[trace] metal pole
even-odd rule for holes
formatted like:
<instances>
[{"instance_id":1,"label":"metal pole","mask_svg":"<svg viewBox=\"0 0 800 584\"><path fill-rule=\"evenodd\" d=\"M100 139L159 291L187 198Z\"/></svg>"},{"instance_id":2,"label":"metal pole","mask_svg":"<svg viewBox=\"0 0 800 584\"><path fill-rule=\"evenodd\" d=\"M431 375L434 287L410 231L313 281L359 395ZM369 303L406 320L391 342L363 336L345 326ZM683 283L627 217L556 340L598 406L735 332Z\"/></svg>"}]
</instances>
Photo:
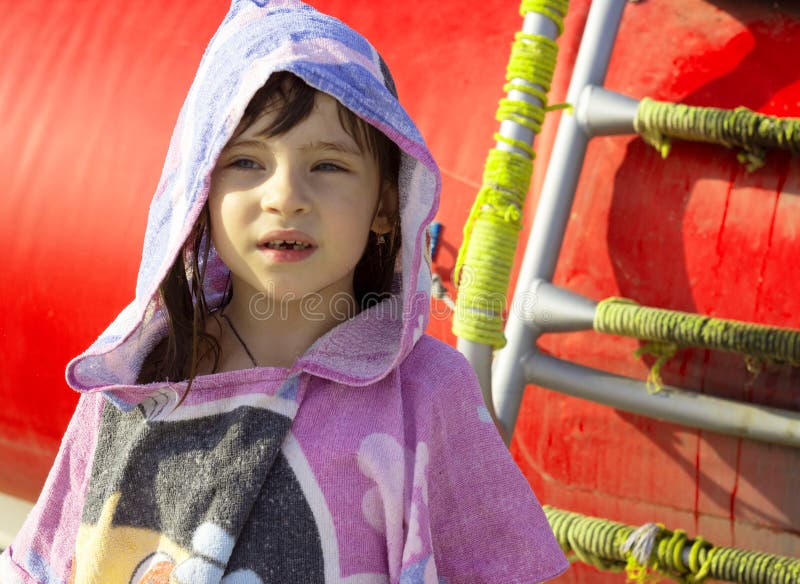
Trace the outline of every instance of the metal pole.
<instances>
[{"instance_id":1,"label":"metal pole","mask_svg":"<svg viewBox=\"0 0 800 584\"><path fill-rule=\"evenodd\" d=\"M493 355L493 346L458 338L457 348L468 360L475 371L482 390L483 397L489 411L504 439L508 442L508 431L498 421L494 409L492 396L491 375ZM555 39L559 32L555 22L549 17L537 12L531 12L526 15L523 25L523 32ZM521 141L531 145L535 137L534 132L528 128L513 121L502 121L499 133L506 137ZM541 107L541 101L527 93L515 90L511 90L508 94L508 99L526 101ZM497 149L516 152L527 156L527 153L503 141L499 141L495 144ZM545 89L518 77L511 81L516 84L528 85L541 91Z\"/></svg>"},{"instance_id":2,"label":"metal pole","mask_svg":"<svg viewBox=\"0 0 800 584\"><path fill-rule=\"evenodd\" d=\"M536 330L528 327L524 321L525 312L536 302L525 293L534 279L551 281L562 243L589 137L573 115L562 115L549 166L540 198L506 327L507 347L498 353L492 380L494 388L494 406L503 425L511 434L515 425L526 381L522 366L529 351L535 351ZM567 96L567 102L576 103L583 89L589 85L602 86L626 0L595 0L591 6Z\"/></svg>"},{"instance_id":3,"label":"metal pole","mask_svg":"<svg viewBox=\"0 0 800 584\"><path fill-rule=\"evenodd\" d=\"M560 392L607 405L618 409L691 427L744 438L793 447L800 447L800 413L769 407L737 402L681 390L667 385L656 394L648 393L645 382L579 365L534 351L524 360L523 367L526 381L554 389Z\"/></svg>"},{"instance_id":4,"label":"metal pole","mask_svg":"<svg viewBox=\"0 0 800 584\"><path fill-rule=\"evenodd\" d=\"M575 115L580 126L584 128L587 134L591 137L602 135L631 134L636 132L634 125L640 101L630 97L595 86L586 86L581 94L575 111Z\"/></svg>"},{"instance_id":5,"label":"metal pole","mask_svg":"<svg viewBox=\"0 0 800 584\"><path fill-rule=\"evenodd\" d=\"M767 407L708 396L667 386L656 394L649 393L646 382L586 367L553 357L533 352L523 364L527 382L638 414L715 432L792 446L800 446L800 413L778 408ZM536 313L531 324L541 332L556 333L593 329L596 302L542 280L535 280L530 289L537 299Z\"/></svg>"}]
</instances>

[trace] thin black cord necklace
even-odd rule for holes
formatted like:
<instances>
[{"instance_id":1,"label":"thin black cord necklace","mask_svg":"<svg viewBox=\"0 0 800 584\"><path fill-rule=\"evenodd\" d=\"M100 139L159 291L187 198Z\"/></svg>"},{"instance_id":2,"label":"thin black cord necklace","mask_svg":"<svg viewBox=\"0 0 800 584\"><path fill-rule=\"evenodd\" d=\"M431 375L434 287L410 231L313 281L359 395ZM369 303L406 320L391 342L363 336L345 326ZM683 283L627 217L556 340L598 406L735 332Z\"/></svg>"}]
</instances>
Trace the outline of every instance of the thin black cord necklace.
<instances>
[{"instance_id":1,"label":"thin black cord necklace","mask_svg":"<svg viewBox=\"0 0 800 584\"><path fill-rule=\"evenodd\" d=\"M254 367L259 367L256 361L248 347L240 335L227 315L224 312L220 314L225 320L229 326L231 330L241 345L244 350L251 361Z\"/></svg>"}]
</instances>

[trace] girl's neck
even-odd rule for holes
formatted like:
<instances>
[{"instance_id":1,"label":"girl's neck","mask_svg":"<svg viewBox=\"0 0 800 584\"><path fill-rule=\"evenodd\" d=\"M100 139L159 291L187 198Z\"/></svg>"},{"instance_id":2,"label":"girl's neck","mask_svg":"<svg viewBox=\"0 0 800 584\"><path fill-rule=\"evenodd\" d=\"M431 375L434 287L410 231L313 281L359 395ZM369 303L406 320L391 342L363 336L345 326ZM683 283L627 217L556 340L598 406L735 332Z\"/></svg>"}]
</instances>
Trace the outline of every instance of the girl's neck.
<instances>
[{"instance_id":1,"label":"girl's neck","mask_svg":"<svg viewBox=\"0 0 800 584\"><path fill-rule=\"evenodd\" d=\"M323 298L296 300L288 302L274 302L262 295L244 293L233 293L232 301L222 310L230 323L223 323L233 330L222 330L220 340L223 351L220 371L253 366L248 350L259 367L289 367L319 338L355 313L355 300L348 306L343 305L340 296L335 310L331 310Z\"/></svg>"}]
</instances>

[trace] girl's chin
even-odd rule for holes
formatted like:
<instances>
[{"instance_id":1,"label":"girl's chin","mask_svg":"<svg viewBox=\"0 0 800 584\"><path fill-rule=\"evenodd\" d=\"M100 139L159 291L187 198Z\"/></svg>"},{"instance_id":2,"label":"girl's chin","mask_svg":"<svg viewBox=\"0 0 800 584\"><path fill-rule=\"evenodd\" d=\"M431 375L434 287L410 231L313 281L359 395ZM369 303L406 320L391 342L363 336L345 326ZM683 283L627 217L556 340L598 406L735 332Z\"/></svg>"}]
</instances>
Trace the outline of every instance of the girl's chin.
<instances>
[{"instance_id":1,"label":"girl's chin","mask_svg":"<svg viewBox=\"0 0 800 584\"><path fill-rule=\"evenodd\" d=\"M263 315L267 318L274 315L286 314L290 311L299 310L304 313L308 313L309 318L323 320L325 315L346 314L351 314L356 304L353 291L343 291L325 290L317 292L310 292L294 289L279 289L273 285L254 292L249 299L249 311L254 315Z\"/></svg>"}]
</instances>

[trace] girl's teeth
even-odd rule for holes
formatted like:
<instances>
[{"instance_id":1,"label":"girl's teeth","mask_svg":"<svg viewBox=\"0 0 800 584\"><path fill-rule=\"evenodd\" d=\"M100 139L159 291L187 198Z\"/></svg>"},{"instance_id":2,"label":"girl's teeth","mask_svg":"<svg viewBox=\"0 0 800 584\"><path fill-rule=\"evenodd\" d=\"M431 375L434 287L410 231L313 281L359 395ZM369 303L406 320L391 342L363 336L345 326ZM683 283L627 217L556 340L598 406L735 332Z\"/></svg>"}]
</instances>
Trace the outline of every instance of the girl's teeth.
<instances>
[{"instance_id":1,"label":"girl's teeth","mask_svg":"<svg viewBox=\"0 0 800 584\"><path fill-rule=\"evenodd\" d=\"M295 241L276 240L268 243L267 246L272 249L280 249L284 247L284 245L289 249L298 250L302 250L310 247L306 244L301 242Z\"/></svg>"}]
</instances>

